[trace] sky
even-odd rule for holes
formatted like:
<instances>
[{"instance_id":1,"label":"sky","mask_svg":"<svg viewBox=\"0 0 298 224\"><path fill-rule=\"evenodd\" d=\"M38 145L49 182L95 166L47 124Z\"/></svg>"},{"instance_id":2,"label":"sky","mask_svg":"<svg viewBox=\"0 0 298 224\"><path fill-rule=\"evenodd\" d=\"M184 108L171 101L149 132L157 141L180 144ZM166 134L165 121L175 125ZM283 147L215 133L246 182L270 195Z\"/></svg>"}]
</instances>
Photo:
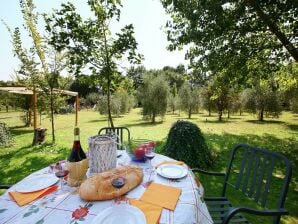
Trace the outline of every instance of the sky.
<instances>
[{"instance_id":1,"label":"sky","mask_svg":"<svg viewBox=\"0 0 298 224\"><path fill-rule=\"evenodd\" d=\"M135 29L135 37L138 43L138 49L139 53L143 54L145 59L142 63L147 69L159 69L165 66L171 66L175 67L180 64L187 65L187 61L184 60L184 51L179 51L171 52L165 49L168 44L165 32L161 29L166 23L168 16L165 12L159 0L122 0L123 7L121 13L120 23L112 23L111 28L112 32L115 32L125 25L132 23ZM13 80L14 71L18 69L19 63L18 59L14 57L12 50L11 38L10 35L1 21L0 26L0 80L8 81L9 80ZM19 4L19 0L0 0L0 19L4 21L11 28L22 27L23 20ZM36 5L36 12L44 13L51 13L53 8L59 9L62 2L67 2L63 0L34 0L34 4ZM72 0L78 11L85 18L90 17L90 12L86 0ZM30 39L25 31L21 29L22 35L22 39L24 46L29 48L31 45ZM39 24L39 31L43 30L43 26L41 22ZM124 66L128 66L126 63Z\"/></svg>"}]
</instances>

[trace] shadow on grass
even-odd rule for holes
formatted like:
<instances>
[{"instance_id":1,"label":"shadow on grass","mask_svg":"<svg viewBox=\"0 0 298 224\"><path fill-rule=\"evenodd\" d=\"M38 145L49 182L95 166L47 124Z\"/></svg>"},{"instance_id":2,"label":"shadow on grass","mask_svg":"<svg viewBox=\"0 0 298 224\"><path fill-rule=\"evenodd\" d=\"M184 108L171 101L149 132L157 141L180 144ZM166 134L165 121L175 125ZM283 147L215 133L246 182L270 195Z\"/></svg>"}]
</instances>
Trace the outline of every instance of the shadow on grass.
<instances>
[{"instance_id":1,"label":"shadow on grass","mask_svg":"<svg viewBox=\"0 0 298 224\"><path fill-rule=\"evenodd\" d=\"M262 121L256 120L246 120L245 122L257 124L284 124L286 123L282 121L272 120L266 120Z\"/></svg>"},{"instance_id":2,"label":"shadow on grass","mask_svg":"<svg viewBox=\"0 0 298 224\"><path fill-rule=\"evenodd\" d=\"M221 121L217 120L219 119L213 120L208 120L207 118L203 121L201 122L209 123L220 124L231 123L235 121L224 119Z\"/></svg>"},{"instance_id":3,"label":"shadow on grass","mask_svg":"<svg viewBox=\"0 0 298 224\"><path fill-rule=\"evenodd\" d=\"M298 125L290 124L286 124L286 125L290 130L294 131L298 131Z\"/></svg>"},{"instance_id":4,"label":"shadow on grass","mask_svg":"<svg viewBox=\"0 0 298 224\"><path fill-rule=\"evenodd\" d=\"M233 116L229 118L226 119L231 120L242 120L244 118L238 117L233 117Z\"/></svg>"},{"instance_id":5,"label":"shadow on grass","mask_svg":"<svg viewBox=\"0 0 298 224\"><path fill-rule=\"evenodd\" d=\"M34 133L33 128L31 131L31 129L29 130L21 128L11 128L10 130L13 136L16 136L26 134L32 133L32 134Z\"/></svg>"},{"instance_id":6,"label":"shadow on grass","mask_svg":"<svg viewBox=\"0 0 298 224\"><path fill-rule=\"evenodd\" d=\"M214 114L208 115L209 114L205 114L201 115L201 117L205 117L209 118L207 117L212 118L217 118L219 116L217 115L212 115Z\"/></svg>"},{"instance_id":7,"label":"shadow on grass","mask_svg":"<svg viewBox=\"0 0 298 224\"><path fill-rule=\"evenodd\" d=\"M151 123L153 122L143 122L141 123L127 124L123 126L130 127L136 127L141 126L146 127L155 126L163 123L163 121L158 121L160 122Z\"/></svg>"},{"instance_id":8,"label":"shadow on grass","mask_svg":"<svg viewBox=\"0 0 298 224\"><path fill-rule=\"evenodd\" d=\"M106 118L101 118L99 119L90 120L86 121L89 123L93 123L105 121L109 120Z\"/></svg>"},{"instance_id":9,"label":"shadow on grass","mask_svg":"<svg viewBox=\"0 0 298 224\"><path fill-rule=\"evenodd\" d=\"M181 114L177 113L174 114L170 113L169 113L165 115L173 117L176 117L174 118L181 117Z\"/></svg>"},{"instance_id":10,"label":"shadow on grass","mask_svg":"<svg viewBox=\"0 0 298 224\"><path fill-rule=\"evenodd\" d=\"M43 144L45 145L33 146L29 145L14 151L9 151L1 155L1 159L0 168L3 173L3 179L2 183L6 183L13 184L17 182L33 172L49 166L49 164L53 163L59 160L65 159L67 155L66 155L69 149L63 148L58 148L54 145L48 144Z\"/></svg>"},{"instance_id":11,"label":"shadow on grass","mask_svg":"<svg viewBox=\"0 0 298 224\"><path fill-rule=\"evenodd\" d=\"M108 117L104 117L102 118L91 120L86 121L89 123L103 122L108 121ZM120 119L126 116L124 115L120 115L118 116L112 116L112 119Z\"/></svg>"}]
</instances>

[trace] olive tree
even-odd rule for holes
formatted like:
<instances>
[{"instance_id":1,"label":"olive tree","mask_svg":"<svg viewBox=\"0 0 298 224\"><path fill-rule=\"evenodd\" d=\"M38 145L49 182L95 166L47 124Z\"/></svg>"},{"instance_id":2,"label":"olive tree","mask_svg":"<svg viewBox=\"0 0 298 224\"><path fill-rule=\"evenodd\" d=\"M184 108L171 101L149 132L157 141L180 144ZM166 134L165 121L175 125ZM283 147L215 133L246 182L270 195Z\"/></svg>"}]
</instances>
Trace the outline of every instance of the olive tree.
<instances>
[{"instance_id":1,"label":"olive tree","mask_svg":"<svg viewBox=\"0 0 298 224\"><path fill-rule=\"evenodd\" d=\"M213 100L212 102L211 98L213 94L211 87L211 85L208 85L208 84L204 86L200 89L200 99L201 107L206 110L208 111L208 116L211 116L211 113L215 106L214 105Z\"/></svg>"},{"instance_id":2,"label":"olive tree","mask_svg":"<svg viewBox=\"0 0 298 224\"><path fill-rule=\"evenodd\" d=\"M173 95L175 94L170 93L168 99L168 110L172 111L172 114L174 114L176 110L179 106L179 100L178 96Z\"/></svg>"},{"instance_id":3,"label":"olive tree","mask_svg":"<svg viewBox=\"0 0 298 224\"><path fill-rule=\"evenodd\" d=\"M138 92L138 96L142 105L143 109L142 113L145 118L147 118L151 119L152 123L156 123L156 117L159 116L163 117L165 115L167 108L167 102L169 91L169 86L167 82L165 77L162 75L157 75L161 73L157 71L155 72L150 72L145 74L143 78L144 82L143 86L139 87Z\"/></svg>"},{"instance_id":4,"label":"olive tree","mask_svg":"<svg viewBox=\"0 0 298 224\"><path fill-rule=\"evenodd\" d=\"M180 89L178 93L179 99L179 106L181 110L186 112L188 114L188 118L190 119L193 112L198 109L199 101L198 91L195 88L191 87L189 83L185 82Z\"/></svg>"},{"instance_id":5,"label":"olive tree","mask_svg":"<svg viewBox=\"0 0 298 224\"><path fill-rule=\"evenodd\" d=\"M245 89L242 94L242 101L244 105L245 109L257 114L258 118L259 122L264 120L264 115L276 117L278 117L282 110L281 104L280 97L279 93L275 90L274 89L272 85L272 81L271 83L267 81L262 81L259 86L255 86L255 87L249 89Z\"/></svg>"}]
</instances>

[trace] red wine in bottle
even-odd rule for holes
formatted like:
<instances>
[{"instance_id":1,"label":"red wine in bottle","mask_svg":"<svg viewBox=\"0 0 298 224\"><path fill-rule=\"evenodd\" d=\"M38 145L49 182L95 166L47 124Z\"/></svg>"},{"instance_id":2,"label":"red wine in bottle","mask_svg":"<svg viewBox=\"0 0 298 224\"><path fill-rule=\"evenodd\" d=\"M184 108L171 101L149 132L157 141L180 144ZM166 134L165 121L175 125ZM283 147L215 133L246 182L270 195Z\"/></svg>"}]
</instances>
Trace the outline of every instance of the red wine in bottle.
<instances>
[{"instance_id":1,"label":"red wine in bottle","mask_svg":"<svg viewBox=\"0 0 298 224\"><path fill-rule=\"evenodd\" d=\"M74 139L73 146L69 155L68 160L70 162L78 162L84 159L86 159L86 155L83 150L80 143L80 132L78 127L75 127L74 130Z\"/></svg>"}]
</instances>

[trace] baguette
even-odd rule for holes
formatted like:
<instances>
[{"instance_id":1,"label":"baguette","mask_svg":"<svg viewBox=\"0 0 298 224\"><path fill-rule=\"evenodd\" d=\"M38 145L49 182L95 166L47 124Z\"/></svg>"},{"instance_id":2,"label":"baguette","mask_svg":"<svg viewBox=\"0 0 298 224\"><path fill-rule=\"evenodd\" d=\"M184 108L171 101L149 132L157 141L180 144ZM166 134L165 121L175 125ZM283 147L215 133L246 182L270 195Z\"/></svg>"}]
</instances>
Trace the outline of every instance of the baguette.
<instances>
[{"instance_id":1,"label":"baguette","mask_svg":"<svg viewBox=\"0 0 298 224\"><path fill-rule=\"evenodd\" d=\"M120 196L128 192L136 187L142 182L143 178L143 174L142 169L135 166L128 165L110 170L93 176L85 180L80 186L79 190L79 194L81 198L88 201L103 200L109 200ZM118 189L113 187L111 183L113 179L117 178L121 177L125 178L125 184L122 188Z\"/></svg>"}]
</instances>

